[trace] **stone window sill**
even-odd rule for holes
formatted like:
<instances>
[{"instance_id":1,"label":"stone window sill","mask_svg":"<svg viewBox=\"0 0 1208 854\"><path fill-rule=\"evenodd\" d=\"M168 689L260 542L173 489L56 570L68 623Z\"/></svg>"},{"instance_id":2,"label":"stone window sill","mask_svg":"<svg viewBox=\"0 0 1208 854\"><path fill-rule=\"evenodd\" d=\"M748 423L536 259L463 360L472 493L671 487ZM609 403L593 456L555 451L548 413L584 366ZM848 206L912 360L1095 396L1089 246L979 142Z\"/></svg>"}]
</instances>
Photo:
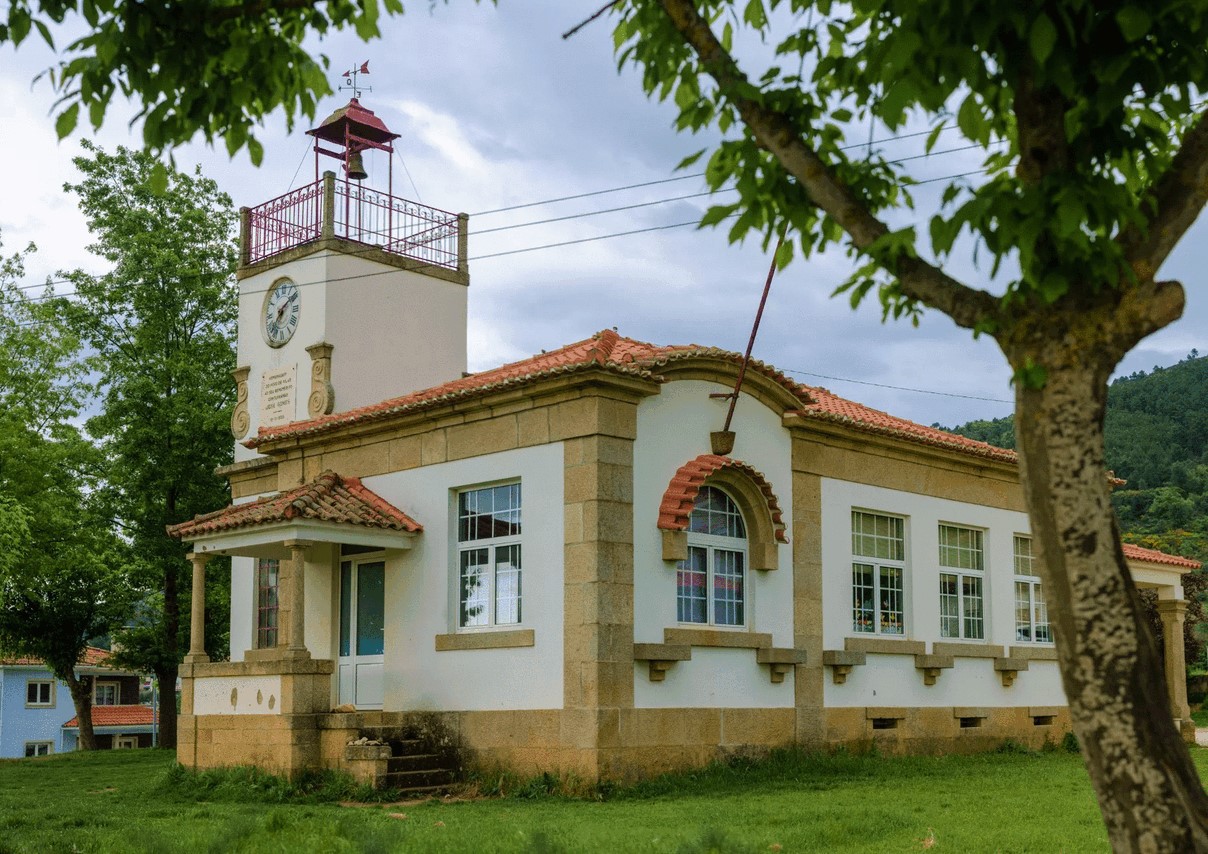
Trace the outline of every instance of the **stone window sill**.
<instances>
[{"instance_id":1,"label":"stone window sill","mask_svg":"<svg viewBox=\"0 0 1208 854\"><path fill-rule=\"evenodd\" d=\"M535 646L535 631L531 629L516 629L512 630L468 632L435 635L435 651L468 650L531 647Z\"/></svg>"}]
</instances>

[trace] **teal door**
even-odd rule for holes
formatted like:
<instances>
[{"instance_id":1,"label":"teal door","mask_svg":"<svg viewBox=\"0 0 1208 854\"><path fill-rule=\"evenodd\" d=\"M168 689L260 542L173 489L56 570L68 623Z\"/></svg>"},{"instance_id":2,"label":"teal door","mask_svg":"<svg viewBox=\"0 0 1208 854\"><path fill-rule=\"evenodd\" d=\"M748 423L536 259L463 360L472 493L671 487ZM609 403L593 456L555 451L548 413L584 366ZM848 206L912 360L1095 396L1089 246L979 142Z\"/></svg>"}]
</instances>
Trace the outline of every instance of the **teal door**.
<instances>
[{"instance_id":1,"label":"teal door","mask_svg":"<svg viewBox=\"0 0 1208 854\"><path fill-rule=\"evenodd\" d=\"M382 709L384 699L383 675L384 667L384 561L342 561L340 569L340 615L338 664L339 672L339 696L341 704L351 704L360 709Z\"/></svg>"}]
</instances>

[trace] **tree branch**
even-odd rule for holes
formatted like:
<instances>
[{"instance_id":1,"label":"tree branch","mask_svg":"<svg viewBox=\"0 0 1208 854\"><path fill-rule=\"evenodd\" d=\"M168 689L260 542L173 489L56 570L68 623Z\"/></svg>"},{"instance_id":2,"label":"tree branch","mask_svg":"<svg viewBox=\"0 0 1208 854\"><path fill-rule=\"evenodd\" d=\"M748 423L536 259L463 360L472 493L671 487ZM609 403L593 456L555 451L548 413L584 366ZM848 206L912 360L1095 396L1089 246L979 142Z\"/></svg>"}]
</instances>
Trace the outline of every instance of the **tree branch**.
<instances>
[{"instance_id":1,"label":"tree branch","mask_svg":"<svg viewBox=\"0 0 1208 854\"><path fill-rule=\"evenodd\" d=\"M837 177L824 161L802 139L794 124L784 113L769 108L742 92L754 89L731 56L720 43L692 0L659 0L671 23L697 55L705 69L716 82L720 91L736 108L758 142L770 151L807 192L813 202L844 229L858 249L866 250L889 230ZM897 277L905 295L946 314L960 326L973 328L997 315L998 305L994 296L955 280L933 265L916 257L901 257L890 273Z\"/></svg>"},{"instance_id":2,"label":"tree branch","mask_svg":"<svg viewBox=\"0 0 1208 854\"><path fill-rule=\"evenodd\" d=\"M1125 257L1139 280L1143 282L1152 279L1176 244L1200 214L1208 200L1208 111L1204 111L1186 135L1168 170L1155 183L1142 201L1142 211L1153 210L1144 235L1136 228L1129 228L1118 238L1124 247Z\"/></svg>"}]
</instances>

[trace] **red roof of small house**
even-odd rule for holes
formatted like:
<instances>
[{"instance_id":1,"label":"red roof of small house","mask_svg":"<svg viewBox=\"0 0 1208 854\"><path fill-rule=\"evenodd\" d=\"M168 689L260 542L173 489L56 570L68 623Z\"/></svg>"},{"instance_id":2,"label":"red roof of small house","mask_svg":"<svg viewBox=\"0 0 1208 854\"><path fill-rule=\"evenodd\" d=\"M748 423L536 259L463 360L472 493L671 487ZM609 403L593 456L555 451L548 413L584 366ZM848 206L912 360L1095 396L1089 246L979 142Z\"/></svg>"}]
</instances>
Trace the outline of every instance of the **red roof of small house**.
<instances>
[{"instance_id":1,"label":"red roof of small house","mask_svg":"<svg viewBox=\"0 0 1208 854\"><path fill-rule=\"evenodd\" d=\"M90 646L85 648L83 656L77 664L90 667L100 667L107 666L107 662L111 654L109 650ZM40 658L25 656L6 656L0 653L0 666L44 666L45 662Z\"/></svg>"},{"instance_id":2,"label":"red roof of small house","mask_svg":"<svg viewBox=\"0 0 1208 854\"><path fill-rule=\"evenodd\" d=\"M91 710L93 728L107 727L150 725L154 723L154 711L150 706L138 705L94 705ZM76 716L63 724L63 728L78 728L80 719Z\"/></svg>"},{"instance_id":3,"label":"red roof of small house","mask_svg":"<svg viewBox=\"0 0 1208 854\"><path fill-rule=\"evenodd\" d=\"M784 543L788 541L778 501L770 485L762 474L746 463L722 455L706 454L699 456L680 467L670 482L660 505L657 527L666 530L685 530L697 496L706 479L715 472L724 468L735 468L745 473L759 488L767 502L777 541Z\"/></svg>"},{"instance_id":4,"label":"red roof of small house","mask_svg":"<svg viewBox=\"0 0 1208 854\"><path fill-rule=\"evenodd\" d=\"M1129 543L1123 543L1123 551L1126 558L1130 560L1180 567L1190 570L1200 569L1202 565L1199 561L1179 556L1171 555L1157 550L1145 548Z\"/></svg>"},{"instance_id":5,"label":"red roof of small house","mask_svg":"<svg viewBox=\"0 0 1208 854\"><path fill-rule=\"evenodd\" d=\"M248 503L230 506L221 510L197 516L192 520L167 527L168 533L173 537L189 539L208 534L283 522L296 519L343 523L369 528L417 533L422 531L422 525L361 484L360 478L340 475L332 471L325 471L310 483Z\"/></svg>"}]
</instances>

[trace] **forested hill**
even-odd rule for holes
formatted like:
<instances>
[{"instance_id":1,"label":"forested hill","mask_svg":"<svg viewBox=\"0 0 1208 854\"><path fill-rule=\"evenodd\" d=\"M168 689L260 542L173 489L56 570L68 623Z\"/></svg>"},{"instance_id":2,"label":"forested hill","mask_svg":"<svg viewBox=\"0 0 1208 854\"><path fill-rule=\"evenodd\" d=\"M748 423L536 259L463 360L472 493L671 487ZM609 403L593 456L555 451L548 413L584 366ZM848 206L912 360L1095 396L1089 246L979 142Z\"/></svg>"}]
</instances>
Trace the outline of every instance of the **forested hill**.
<instances>
[{"instance_id":1,"label":"forested hill","mask_svg":"<svg viewBox=\"0 0 1208 854\"><path fill-rule=\"evenodd\" d=\"M1105 442L1108 467L1128 482L1112 494L1123 531L1134 535L1127 538L1142 543L1142 535L1157 547L1205 559L1208 542L1208 358L1193 350L1187 358L1172 366L1116 379L1109 387ZM1011 417L989 421L975 421L947 430L1003 447L1014 448L1015 436Z\"/></svg>"}]
</instances>

